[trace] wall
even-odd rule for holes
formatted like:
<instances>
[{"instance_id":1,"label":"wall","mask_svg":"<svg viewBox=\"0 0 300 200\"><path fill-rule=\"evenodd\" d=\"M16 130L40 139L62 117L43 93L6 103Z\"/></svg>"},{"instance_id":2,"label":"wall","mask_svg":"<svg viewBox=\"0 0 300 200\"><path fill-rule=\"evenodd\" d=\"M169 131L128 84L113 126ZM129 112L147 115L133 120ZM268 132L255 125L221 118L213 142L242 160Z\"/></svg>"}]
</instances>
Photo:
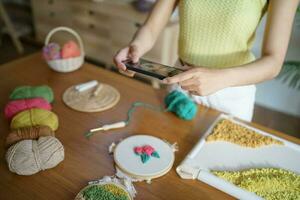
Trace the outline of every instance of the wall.
<instances>
[{"instance_id":1,"label":"wall","mask_svg":"<svg viewBox=\"0 0 300 200\"><path fill-rule=\"evenodd\" d=\"M299 116L300 118L300 91L298 90L289 88L286 84L282 83L280 80L274 79L257 85L256 103L265 107L282 112L292 115ZM300 60L300 14L295 18L294 26L286 58L286 60ZM260 57L261 46L266 19L266 15L262 20L262 21L258 28L256 38L257 36L253 49L253 51L256 57Z\"/></svg>"}]
</instances>

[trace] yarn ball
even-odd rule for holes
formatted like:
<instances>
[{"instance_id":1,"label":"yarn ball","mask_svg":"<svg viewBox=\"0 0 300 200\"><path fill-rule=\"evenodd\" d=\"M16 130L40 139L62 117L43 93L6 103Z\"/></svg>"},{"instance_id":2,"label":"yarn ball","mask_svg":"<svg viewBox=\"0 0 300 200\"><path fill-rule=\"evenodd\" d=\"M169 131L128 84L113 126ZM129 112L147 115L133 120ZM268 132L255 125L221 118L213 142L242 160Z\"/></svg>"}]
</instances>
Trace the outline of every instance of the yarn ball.
<instances>
[{"instance_id":1,"label":"yarn ball","mask_svg":"<svg viewBox=\"0 0 300 200\"><path fill-rule=\"evenodd\" d=\"M61 59L60 47L59 44L55 43L49 43L49 44L43 47L43 55L44 59L48 61L53 60Z\"/></svg>"},{"instance_id":2,"label":"yarn ball","mask_svg":"<svg viewBox=\"0 0 300 200\"><path fill-rule=\"evenodd\" d=\"M55 136L54 130L53 132L50 127L46 126L35 126L33 127L25 127L11 131L6 138L6 143L5 141L6 147L8 147L22 140L29 139L37 139L42 136Z\"/></svg>"},{"instance_id":3,"label":"yarn ball","mask_svg":"<svg viewBox=\"0 0 300 200\"><path fill-rule=\"evenodd\" d=\"M7 150L6 155L6 159L10 171L20 175L31 175L43 170L49 169L54 167L60 163L64 158L64 148L60 141L56 138L51 136L47 136L45 137L41 137L37 140L23 140L13 145Z\"/></svg>"},{"instance_id":4,"label":"yarn ball","mask_svg":"<svg viewBox=\"0 0 300 200\"><path fill-rule=\"evenodd\" d=\"M65 59L68 58L79 57L81 53L80 54L80 50L76 42L72 41L69 41L63 45L61 52L61 57Z\"/></svg>"},{"instance_id":5,"label":"yarn ball","mask_svg":"<svg viewBox=\"0 0 300 200\"><path fill-rule=\"evenodd\" d=\"M52 90L49 86L44 85L42 86L20 86L14 89L9 98L12 100L20 99L24 99L31 98L41 97L45 99L49 102L52 102L54 99L53 91Z\"/></svg>"},{"instance_id":6,"label":"yarn ball","mask_svg":"<svg viewBox=\"0 0 300 200\"><path fill-rule=\"evenodd\" d=\"M46 100L44 98L38 97L39 98L26 99L22 99L14 100L10 102L5 106L4 113L6 118L9 119L10 119L18 113L22 111L27 110L33 108L38 108L47 110L51 110L51 104Z\"/></svg>"},{"instance_id":7,"label":"yarn ball","mask_svg":"<svg viewBox=\"0 0 300 200\"><path fill-rule=\"evenodd\" d=\"M11 129L17 129L25 127L40 125L42 125L50 127L53 131L57 130L58 126L58 118L55 113L51 112L51 111L34 108L32 109L23 111L19 113L14 117L13 118L10 125L11 127Z\"/></svg>"},{"instance_id":8,"label":"yarn ball","mask_svg":"<svg viewBox=\"0 0 300 200\"><path fill-rule=\"evenodd\" d=\"M196 116L198 109L198 107L196 103L191 100L188 96L183 93L176 90L174 90L165 97L165 100L164 100L168 111L170 111L174 113L180 118L186 120L191 120Z\"/></svg>"}]
</instances>

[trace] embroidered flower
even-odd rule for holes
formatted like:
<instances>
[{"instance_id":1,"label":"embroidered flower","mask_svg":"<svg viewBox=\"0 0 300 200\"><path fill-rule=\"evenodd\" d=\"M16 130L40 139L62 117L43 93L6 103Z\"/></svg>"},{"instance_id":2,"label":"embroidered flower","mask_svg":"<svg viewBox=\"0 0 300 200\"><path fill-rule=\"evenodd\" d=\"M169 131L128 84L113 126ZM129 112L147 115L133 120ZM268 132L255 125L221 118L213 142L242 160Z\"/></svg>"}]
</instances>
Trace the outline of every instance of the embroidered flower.
<instances>
[{"instance_id":1,"label":"embroidered flower","mask_svg":"<svg viewBox=\"0 0 300 200\"><path fill-rule=\"evenodd\" d=\"M143 153L143 147L136 147L135 146L134 151L137 155L139 155Z\"/></svg>"},{"instance_id":2,"label":"embroidered flower","mask_svg":"<svg viewBox=\"0 0 300 200\"><path fill-rule=\"evenodd\" d=\"M143 164L147 162L148 160L149 162L150 157L160 158L160 157L157 151L155 151L155 150L152 146L148 145L143 145L145 146L140 146L134 147L134 153L137 155L139 155Z\"/></svg>"},{"instance_id":3,"label":"embroidered flower","mask_svg":"<svg viewBox=\"0 0 300 200\"><path fill-rule=\"evenodd\" d=\"M143 145L143 153L145 153L149 156L151 156L154 151L155 151L153 147L149 145L145 145L144 147Z\"/></svg>"}]
</instances>

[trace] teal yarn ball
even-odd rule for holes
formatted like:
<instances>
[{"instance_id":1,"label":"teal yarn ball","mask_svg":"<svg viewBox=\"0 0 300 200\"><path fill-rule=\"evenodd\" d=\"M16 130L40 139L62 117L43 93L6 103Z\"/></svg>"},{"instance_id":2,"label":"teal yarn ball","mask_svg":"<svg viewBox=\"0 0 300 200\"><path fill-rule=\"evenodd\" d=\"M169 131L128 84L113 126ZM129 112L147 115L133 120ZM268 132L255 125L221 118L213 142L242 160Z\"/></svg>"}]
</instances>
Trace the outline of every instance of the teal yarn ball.
<instances>
[{"instance_id":1,"label":"teal yarn ball","mask_svg":"<svg viewBox=\"0 0 300 200\"><path fill-rule=\"evenodd\" d=\"M186 120L191 120L196 116L198 109L198 107L196 103L185 94L181 92L174 90L165 97L165 103L168 111L170 111L174 113L180 118Z\"/></svg>"}]
</instances>

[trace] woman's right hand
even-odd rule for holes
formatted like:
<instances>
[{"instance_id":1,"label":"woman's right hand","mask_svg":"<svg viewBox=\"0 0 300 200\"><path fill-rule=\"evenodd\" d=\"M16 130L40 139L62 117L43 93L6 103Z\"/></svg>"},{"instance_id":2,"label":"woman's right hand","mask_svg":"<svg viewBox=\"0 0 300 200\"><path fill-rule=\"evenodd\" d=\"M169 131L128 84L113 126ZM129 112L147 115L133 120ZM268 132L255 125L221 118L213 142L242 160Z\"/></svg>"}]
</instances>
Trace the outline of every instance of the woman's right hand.
<instances>
[{"instance_id":1,"label":"woman's right hand","mask_svg":"<svg viewBox=\"0 0 300 200\"><path fill-rule=\"evenodd\" d=\"M133 77L135 73L132 71L128 70L123 62L127 60L131 60L133 63L137 63L142 55L142 54L137 45L133 44L130 45L118 51L116 55L114 57L114 62L117 67L119 70L119 72L128 76Z\"/></svg>"}]
</instances>

